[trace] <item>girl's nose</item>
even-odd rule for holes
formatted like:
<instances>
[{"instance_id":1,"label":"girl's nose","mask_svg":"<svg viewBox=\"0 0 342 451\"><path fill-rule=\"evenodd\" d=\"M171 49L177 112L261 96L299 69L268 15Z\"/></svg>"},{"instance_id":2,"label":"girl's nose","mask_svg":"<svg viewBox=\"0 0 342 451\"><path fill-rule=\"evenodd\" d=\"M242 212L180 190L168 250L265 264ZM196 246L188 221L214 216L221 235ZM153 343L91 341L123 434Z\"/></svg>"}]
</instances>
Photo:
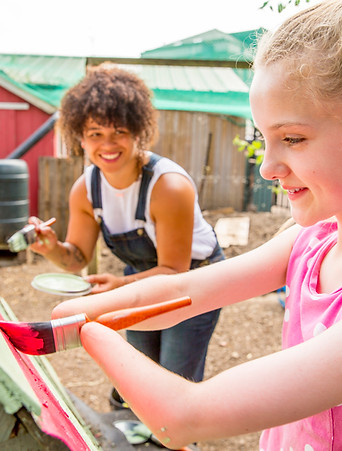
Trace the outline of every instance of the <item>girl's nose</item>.
<instances>
[{"instance_id":1,"label":"girl's nose","mask_svg":"<svg viewBox=\"0 0 342 451\"><path fill-rule=\"evenodd\" d=\"M267 180L271 180L282 179L287 176L289 172L289 168L286 164L282 159L277 157L274 152L267 151L265 150L263 161L260 167L260 174L263 178Z\"/></svg>"}]
</instances>

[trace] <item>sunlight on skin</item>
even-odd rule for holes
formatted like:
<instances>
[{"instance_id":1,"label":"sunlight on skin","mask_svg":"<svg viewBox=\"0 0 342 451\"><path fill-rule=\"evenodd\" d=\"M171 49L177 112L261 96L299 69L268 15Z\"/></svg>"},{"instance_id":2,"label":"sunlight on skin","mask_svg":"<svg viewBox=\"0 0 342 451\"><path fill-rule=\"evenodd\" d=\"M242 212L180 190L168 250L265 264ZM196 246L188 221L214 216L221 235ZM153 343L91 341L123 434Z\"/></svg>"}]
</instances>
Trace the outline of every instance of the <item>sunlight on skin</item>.
<instances>
[{"instance_id":1,"label":"sunlight on skin","mask_svg":"<svg viewBox=\"0 0 342 451\"><path fill-rule=\"evenodd\" d=\"M156 427L161 421L162 416L159 408L151 408L152 404L146 401L145 397L149 398L149 395L136 397L136 390L140 388L138 383L132 390L129 374L135 374L137 366L137 357L139 358L139 353L133 348L118 334L114 334L106 328L99 330L105 326L94 323L88 323L86 327L82 327L81 332L81 340L85 349L108 376L112 382L114 386L122 390L127 394L132 393L132 399L134 399L134 407L127 398L127 404L133 408L140 418L148 418L150 421L143 422L163 444L170 446L171 439L168 435L168 427L164 425ZM103 352L99 352L97 336L100 332L104 344L108 335L112 349L113 341L116 341L115 347L117 359L108 359L108 346L103 346ZM124 359L125 363L120 358L120 353L130 357ZM141 368L141 372L145 372L145 368ZM146 361L146 356L140 355ZM128 377L122 376L127 372ZM154 361L150 363L154 366ZM131 398L128 394L126 397Z\"/></svg>"}]
</instances>

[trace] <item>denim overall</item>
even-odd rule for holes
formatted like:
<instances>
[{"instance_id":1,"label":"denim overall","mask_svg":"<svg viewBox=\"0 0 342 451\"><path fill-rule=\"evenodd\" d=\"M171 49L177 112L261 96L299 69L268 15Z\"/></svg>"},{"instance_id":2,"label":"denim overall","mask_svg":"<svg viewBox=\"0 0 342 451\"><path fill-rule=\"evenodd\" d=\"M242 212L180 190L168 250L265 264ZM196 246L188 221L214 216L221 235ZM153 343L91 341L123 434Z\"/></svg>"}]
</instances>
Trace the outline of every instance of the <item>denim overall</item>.
<instances>
[{"instance_id":1,"label":"denim overall","mask_svg":"<svg viewBox=\"0 0 342 451\"><path fill-rule=\"evenodd\" d=\"M202 380L209 341L219 318L220 310L218 309L189 319L165 330L157 331L126 331L127 341L146 355L166 368L191 380L197 382ZM127 265L124 270L124 274L128 275L147 270L158 265L157 254L154 244L147 234L144 228L139 228L125 233L111 234L102 219L102 204L100 171L98 167L94 166L91 179L93 210L99 221L104 240L113 253ZM152 153L150 160L142 169L142 178L135 218L146 222L145 214L146 196L149 183L153 175L153 167L161 157ZM192 260L190 269L210 264L225 259L224 255L218 243L213 252L206 260Z\"/></svg>"}]
</instances>

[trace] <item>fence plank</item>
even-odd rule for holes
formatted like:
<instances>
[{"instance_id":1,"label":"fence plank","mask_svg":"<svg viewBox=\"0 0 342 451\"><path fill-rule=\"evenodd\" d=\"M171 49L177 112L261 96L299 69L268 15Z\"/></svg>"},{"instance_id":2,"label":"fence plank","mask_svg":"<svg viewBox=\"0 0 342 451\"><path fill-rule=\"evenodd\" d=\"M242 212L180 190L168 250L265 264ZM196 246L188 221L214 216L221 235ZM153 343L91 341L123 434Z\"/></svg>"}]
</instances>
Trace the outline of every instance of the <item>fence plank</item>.
<instances>
[{"instance_id":1,"label":"fence plank","mask_svg":"<svg viewBox=\"0 0 342 451\"><path fill-rule=\"evenodd\" d=\"M199 192L201 191L200 205L202 209L212 209L230 206L237 211L241 211L243 207L243 194L245 178L245 156L233 146L233 140L236 135L244 136L245 121L239 118L196 112L172 111L158 111L159 139L152 149L157 153L173 160L179 164L192 176ZM209 169L205 176L204 169L208 145L208 139L211 132L212 139L209 160Z\"/></svg>"},{"instance_id":2,"label":"fence plank","mask_svg":"<svg viewBox=\"0 0 342 451\"><path fill-rule=\"evenodd\" d=\"M56 223L52 226L56 232L59 240L64 241L66 234L69 215L69 210L68 201L70 189L75 181L83 172L83 156L68 158L40 157L38 162L39 166L39 187L38 212L41 219L46 220L53 216L57 219Z\"/></svg>"}]
</instances>

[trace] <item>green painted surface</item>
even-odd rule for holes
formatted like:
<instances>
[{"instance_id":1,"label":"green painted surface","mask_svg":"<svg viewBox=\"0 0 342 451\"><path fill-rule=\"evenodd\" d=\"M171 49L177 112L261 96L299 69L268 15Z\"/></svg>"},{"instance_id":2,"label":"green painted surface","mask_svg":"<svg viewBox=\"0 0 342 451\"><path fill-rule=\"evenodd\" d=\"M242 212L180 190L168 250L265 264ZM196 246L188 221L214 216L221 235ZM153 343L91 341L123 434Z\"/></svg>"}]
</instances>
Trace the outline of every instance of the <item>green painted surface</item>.
<instances>
[{"instance_id":1,"label":"green painted surface","mask_svg":"<svg viewBox=\"0 0 342 451\"><path fill-rule=\"evenodd\" d=\"M16 412L23 406L28 410L38 415L40 414L41 410L40 403L33 390L24 375L19 365L8 346L6 341L2 334L0 334L0 402L3 406L6 413L12 414ZM7 313L8 308L4 308L3 300L0 297L0 314L6 319L10 319Z\"/></svg>"},{"instance_id":2,"label":"green painted surface","mask_svg":"<svg viewBox=\"0 0 342 451\"><path fill-rule=\"evenodd\" d=\"M6 413L11 414L15 413L23 406L32 414L38 425L41 411L41 406L39 401L8 346L6 341L0 332L0 401ZM32 364L39 373L44 381L46 385L56 398L69 419L75 427L91 451L101 449L98 443L69 397L49 361L43 356L28 356ZM0 313L5 320L18 320L4 299L0 297Z\"/></svg>"}]
</instances>

